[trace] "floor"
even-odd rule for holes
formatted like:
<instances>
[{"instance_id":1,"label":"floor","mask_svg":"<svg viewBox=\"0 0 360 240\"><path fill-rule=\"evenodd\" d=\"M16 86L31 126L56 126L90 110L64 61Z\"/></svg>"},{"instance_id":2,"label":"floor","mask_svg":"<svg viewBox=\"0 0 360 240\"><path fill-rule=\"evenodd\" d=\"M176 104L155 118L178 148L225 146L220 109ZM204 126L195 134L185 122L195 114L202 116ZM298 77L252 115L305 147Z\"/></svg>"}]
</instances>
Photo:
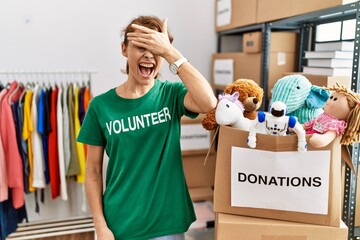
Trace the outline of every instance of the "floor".
<instances>
[{"instance_id":1,"label":"floor","mask_svg":"<svg viewBox=\"0 0 360 240\"><path fill-rule=\"evenodd\" d=\"M209 228L207 229L190 229L185 235L185 240L213 240L214 238L214 228ZM42 238L38 238L35 240L92 240L94 239L94 235L92 232L90 233L74 234L70 235L58 236L54 237Z\"/></svg>"},{"instance_id":2,"label":"floor","mask_svg":"<svg viewBox=\"0 0 360 240\"><path fill-rule=\"evenodd\" d=\"M214 238L214 228L208 228L206 229L191 229L187 232L186 232L185 236L185 240L213 240Z\"/></svg>"},{"instance_id":3,"label":"floor","mask_svg":"<svg viewBox=\"0 0 360 240\"><path fill-rule=\"evenodd\" d=\"M215 215L213 211L213 206L212 202L205 201L203 202L194 202L194 209L196 214L197 220L191 225L189 229L185 234L185 240L214 240L214 229ZM93 231L84 231L81 233L75 233L67 235L54 236L50 237L36 238L38 240L85 240L96 239ZM34 239L27 235L25 239ZM16 237L13 239L22 239L22 237ZM11 237L6 239L12 239Z\"/></svg>"},{"instance_id":4,"label":"floor","mask_svg":"<svg viewBox=\"0 0 360 240\"><path fill-rule=\"evenodd\" d=\"M202 202L195 202L194 204L194 208L196 213L197 219L197 221L193 223L188 231L185 235L185 240L213 240L214 238L214 227L215 215L213 211L213 206L212 202L206 201Z\"/></svg>"}]
</instances>

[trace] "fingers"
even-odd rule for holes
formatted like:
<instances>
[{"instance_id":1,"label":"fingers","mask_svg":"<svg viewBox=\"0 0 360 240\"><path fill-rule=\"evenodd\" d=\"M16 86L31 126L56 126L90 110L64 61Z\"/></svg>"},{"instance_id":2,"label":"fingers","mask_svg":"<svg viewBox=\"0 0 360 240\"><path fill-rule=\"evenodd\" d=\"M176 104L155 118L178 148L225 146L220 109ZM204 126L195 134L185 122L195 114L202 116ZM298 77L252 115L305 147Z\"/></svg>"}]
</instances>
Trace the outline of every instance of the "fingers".
<instances>
[{"instance_id":1,"label":"fingers","mask_svg":"<svg viewBox=\"0 0 360 240\"><path fill-rule=\"evenodd\" d=\"M145 33L133 32L129 32L127 35L128 39L131 40L130 38L135 39L135 38L139 38L150 39L151 37L151 35Z\"/></svg>"},{"instance_id":2,"label":"fingers","mask_svg":"<svg viewBox=\"0 0 360 240\"><path fill-rule=\"evenodd\" d=\"M139 30L146 33L150 33L154 31L154 30L151 29L140 25L134 24L130 25L135 29Z\"/></svg>"},{"instance_id":3,"label":"fingers","mask_svg":"<svg viewBox=\"0 0 360 240\"><path fill-rule=\"evenodd\" d=\"M168 30L167 23L168 19L166 17L164 20L163 18L162 25L162 29L161 29L164 34L168 35Z\"/></svg>"},{"instance_id":4,"label":"fingers","mask_svg":"<svg viewBox=\"0 0 360 240\"><path fill-rule=\"evenodd\" d=\"M150 48L149 47L147 43L146 45L146 43L134 40L131 40L132 44L135 44L133 45L146 49Z\"/></svg>"}]
</instances>

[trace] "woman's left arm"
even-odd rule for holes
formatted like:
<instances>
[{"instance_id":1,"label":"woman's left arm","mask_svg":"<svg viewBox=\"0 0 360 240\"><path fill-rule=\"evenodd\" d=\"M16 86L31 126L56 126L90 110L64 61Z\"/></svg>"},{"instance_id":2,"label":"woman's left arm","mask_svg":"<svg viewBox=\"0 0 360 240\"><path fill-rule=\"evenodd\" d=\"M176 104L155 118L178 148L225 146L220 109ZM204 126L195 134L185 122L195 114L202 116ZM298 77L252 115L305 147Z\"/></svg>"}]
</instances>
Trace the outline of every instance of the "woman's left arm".
<instances>
[{"instance_id":1,"label":"woman's left arm","mask_svg":"<svg viewBox=\"0 0 360 240\"><path fill-rule=\"evenodd\" d=\"M217 103L217 100L209 83L198 70L194 67L188 62L186 62L179 67L178 75L188 90L188 92L185 96L184 101L185 108L193 112L204 113L209 112L215 108Z\"/></svg>"}]
</instances>

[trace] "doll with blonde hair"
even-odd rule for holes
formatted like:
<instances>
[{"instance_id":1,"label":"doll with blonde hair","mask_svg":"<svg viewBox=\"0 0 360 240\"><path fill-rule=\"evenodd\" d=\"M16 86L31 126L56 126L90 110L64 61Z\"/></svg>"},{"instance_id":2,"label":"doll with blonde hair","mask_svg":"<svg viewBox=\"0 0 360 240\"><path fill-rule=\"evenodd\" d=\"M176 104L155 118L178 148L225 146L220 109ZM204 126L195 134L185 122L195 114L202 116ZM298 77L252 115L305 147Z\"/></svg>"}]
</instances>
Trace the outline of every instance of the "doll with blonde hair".
<instances>
[{"instance_id":1,"label":"doll with blonde hair","mask_svg":"<svg viewBox=\"0 0 360 240\"><path fill-rule=\"evenodd\" d=\"M326 146L330 143L337 137L341 136L340 144L344 145L348 145L359 141L360 129L360 95L337 83L331 87L324 88L333 92L323 108L325 112L303 124L307 134L313 134L309 141L311 145L318 148Z\"/></svg>"}]
</instances>

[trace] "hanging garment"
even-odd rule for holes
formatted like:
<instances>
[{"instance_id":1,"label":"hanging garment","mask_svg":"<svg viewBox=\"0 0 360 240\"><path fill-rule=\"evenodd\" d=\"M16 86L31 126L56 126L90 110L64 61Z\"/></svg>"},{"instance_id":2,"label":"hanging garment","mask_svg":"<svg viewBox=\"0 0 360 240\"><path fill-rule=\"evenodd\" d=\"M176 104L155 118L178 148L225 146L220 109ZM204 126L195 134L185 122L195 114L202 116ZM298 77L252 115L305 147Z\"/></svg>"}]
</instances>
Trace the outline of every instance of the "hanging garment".
<instances>
[{"instance_id":1,"label":"hanging garment","mask_svg":"<svg viewBox=\"0 0 360 240\"><path fill-rule=\"evenodd\" d=\"M24 111L25 97L28 91L24 90L21 94L20 98L18 102L18 106L17 110L19 122L19 129L18 138L20 139L21 147L21 152L23 160L24 168L24 184L26 183L25 191L26 193L30 193L30 165L28 149L28 141L24 140L22 136L24 121ZM26 179L25 181L25 177L26 175Z\"/></svg>"},{"instance_id":2,"label":"hanging garment","mask_svg":"<svg viewBox=\"0 0 360 240\"><path fill-rule=\"evenodd\" d=\"M76 142L76 147L78 158L80 168L80 172L77 176L77 182L82 183L86 182L85 181L85 152L84 148L83 143L79 142ZM75 89L74 104L74 121L75 135L75 139L79 133L80 129L79 110L79 101L80 87L76 87Z\"/></svg>"},{"instance_id":3,"label":"hanging garment","mask_svg":"<svg viewBox=\"0 0 360 240\"><path fill-rule=\"evenodd\" d=\"M86 116L86 112L88 108L88 107L91 97L90 89L87 85L85 88L84 95L84 100L83 98L84 104L84 108L85 114ZM86 144L84 144L85 155L85 159L87 159L87 155L88 145Z\"/></svg>"},{"instance_id":4,"label":"hanging garment","mask_svg":"<svg viewBox=\"0 0 360 240\"><path fill-rule=\"evenodd\" d=\"M79 174L80 173L80 169L78 157L76 148L75 137L74 116L74 88L72 83L70 83L68 87L68 106L69 126L70 139L69 137L70 145L70 160L69 167L67 172L67 176L75 176Z\"/></svg>"},{"instance_id":5,"label":"hanging garment","mask_svg":"<svg viewBox=\"0 0 360 240\"><path fill-rule=\"evenodd\" d=\"M63 139L64 147L63 145L64 150L64 154L65 172L66 176L69 174L67 174L70 164L70 160L71 156L70 151L71 153L70 146L70 128L69 121L68 102L68 86L65 86L63 90L62 102L63 112Z\"/></svg>"},{"instance_id":6,"label":"hanging garment","mask_svg":"<svg viewBox=\"0 0 360 240\"><path fill-rule=\"evenodd\" d=\"M18 150L20 154L20 156L22 160L23 168L24 190L25 193L29 193L29 165L27 149L27 144L23 139L21 135L23 123L23 117L22 108L20 104L20 100L11 104L11 107L13 115L16 133L16 137Z\"/></svg>"},{"instance_id":7,"label":"hanging garment","mask_svg":"<svg viewBox=\"0 0 360 240\"><path fill-rule=\"evenodd\" d=\"M38 191L41 195L41 202L45 203L44 202L45 197L44 196L44 190L46 186L45 169L45 163L43 147L42 138L41 134L37 131L38 118L39 114L40 98L42 90L42 86L36 85L34 90L33 97L31 105L31 121L33 128L31 135L32 140L33 144L33 176L32 174L33 183L32 185L35 189L34 195L35 201L35 212L40 213L40 207L38 199Z\"/></svg>"},{"instance_id":8,"label":"hanging garment","mask_svg":"<svg viewBox=\"0 0 360 240\"><path fill-rule=\"evenodd\" d=\"M2 100L1 103L1 136L3 144L5 154L5 158L7 166L8 184L12 194L13 199L12 200L14 208L18 209L24 205L24 193L23 166L21 157L17 147L16 132L11 108L10 103L19 99L22 88L16 81L13 81L10 86L9 90Z\"/></svg>"},{"instance_id":9,"label":"hanging garment","mask_svg":"<svg viewBox=\"0 0 360 240\"><path fill-rule=\"evenodd\" d=\"M48 153L50 176L50 182L52 197L54 199L60 195L60 176L58 152L57 131L57 119L56 117L57 109L58 87L56 87L52 90L51 94L50 109L50 117L51 131L49 132L48 141Z\"/></svg>"},{"instance_id":10,"label":"hanging garment","mask_svg":"<svg viewBox=\"0 0 360 240\"><path fill-rule=\"evenodd\" d=\"M31 119L31 110L33 94L33 91L29 89L27 92L25 96L24 105L24 117L23 126L22 137L27 143L28 151L29 171L29 192L33 192L36 190L33 186L33 171L34 167L33 152L32 133L34 129L33 130L33 125Z\"/></svg>"},{"instance_id":11,"label":"hanging garment","mask_svg":"<svg viewBox=\"0 0 360 240\"><path fill-rule=\"evenodd\" d=\"M79 90L78 97L78 116L80 123L81 126L84 119L85 115L84 96L85 92L85 87L81 87Z\"/></svg>"},{"instance_id":12,"label":"hanging garment","mask_svg":"<svg viewBox=\"0 0 360 240\"><path fill-rule=\"evenodd\" d=\"M33 130L29 127L30 132L31 130L31 135L33 147L33 158L34 162L33 163L32 186L35 188L46 188L46 182L44 172L45 172L44 161L44 157L42 148L42 141L41 136L36 127L38 122L38 112L40 112L39 106L41 91L41 87L38 85L36 85L34 90L33 97L31 105L31 123Z\"/></svg>"},{"instance_id":13,"label":"hanging garment","mask_svg":"<svg viewBox=\"0 0 360 240\"><path fill-rule=\"evenodd\" d=\"M7 170L7 166L5 158L5 154L2 141L1 134L0 135L0 202L4 201L8 199L8 181ZM1 120L1 113L2 115L1 106L1 102L7 92L7 88L6 90L5 88L1 90L0 95L0 122ZM1 126L1 121L0 124ZM1 127L0 130L1 132Z\"/></svg>"},{"instance_id":14,"label":"hanging garment","mask_svg":"<svg viewBox=\"0 0 360 240\"><path fill-rule=\"evenodd\" d=\"M64 140L63 133L64 129L63 116L63 101L62 103L63 95L63 90L62 86L59 86L57 104L57 109L56 113L57 121L57 131L58 153L59 166L60 182L60 195L62 200L68 200L67 188L66 175L65 167L64 146Z\"/></svg>"},{"instance_id":15,"label":"hanging garment","mask_svg":"<svg viewBox=\"0 0 360 240\"><path fill-rule=\"evenodd\" d=\"M49 107L47 101L47 92L45 88L42 88L41 90L38 108L38 114L37 131L40 133L42 142L42 147L44 162L44 169L46 183L47 185L50 181L49 169L48 156L48 132L49 124L48 119Z\"/></svg>"},{"instance_id":16,"label":"hanging garment","mask_svg":"<svg viewBox=\"0 0 360 240\"><path fill-rule=\"evenodd\" d=\"M25 220L28 222L27 214L25 205L17 209L15 209L12 203L12 199L11 192L9 192L9 199L3 202L0 202L0 240L5 240L7 236L16 230L19 223Z\"/></svg>"}]
</instances>

